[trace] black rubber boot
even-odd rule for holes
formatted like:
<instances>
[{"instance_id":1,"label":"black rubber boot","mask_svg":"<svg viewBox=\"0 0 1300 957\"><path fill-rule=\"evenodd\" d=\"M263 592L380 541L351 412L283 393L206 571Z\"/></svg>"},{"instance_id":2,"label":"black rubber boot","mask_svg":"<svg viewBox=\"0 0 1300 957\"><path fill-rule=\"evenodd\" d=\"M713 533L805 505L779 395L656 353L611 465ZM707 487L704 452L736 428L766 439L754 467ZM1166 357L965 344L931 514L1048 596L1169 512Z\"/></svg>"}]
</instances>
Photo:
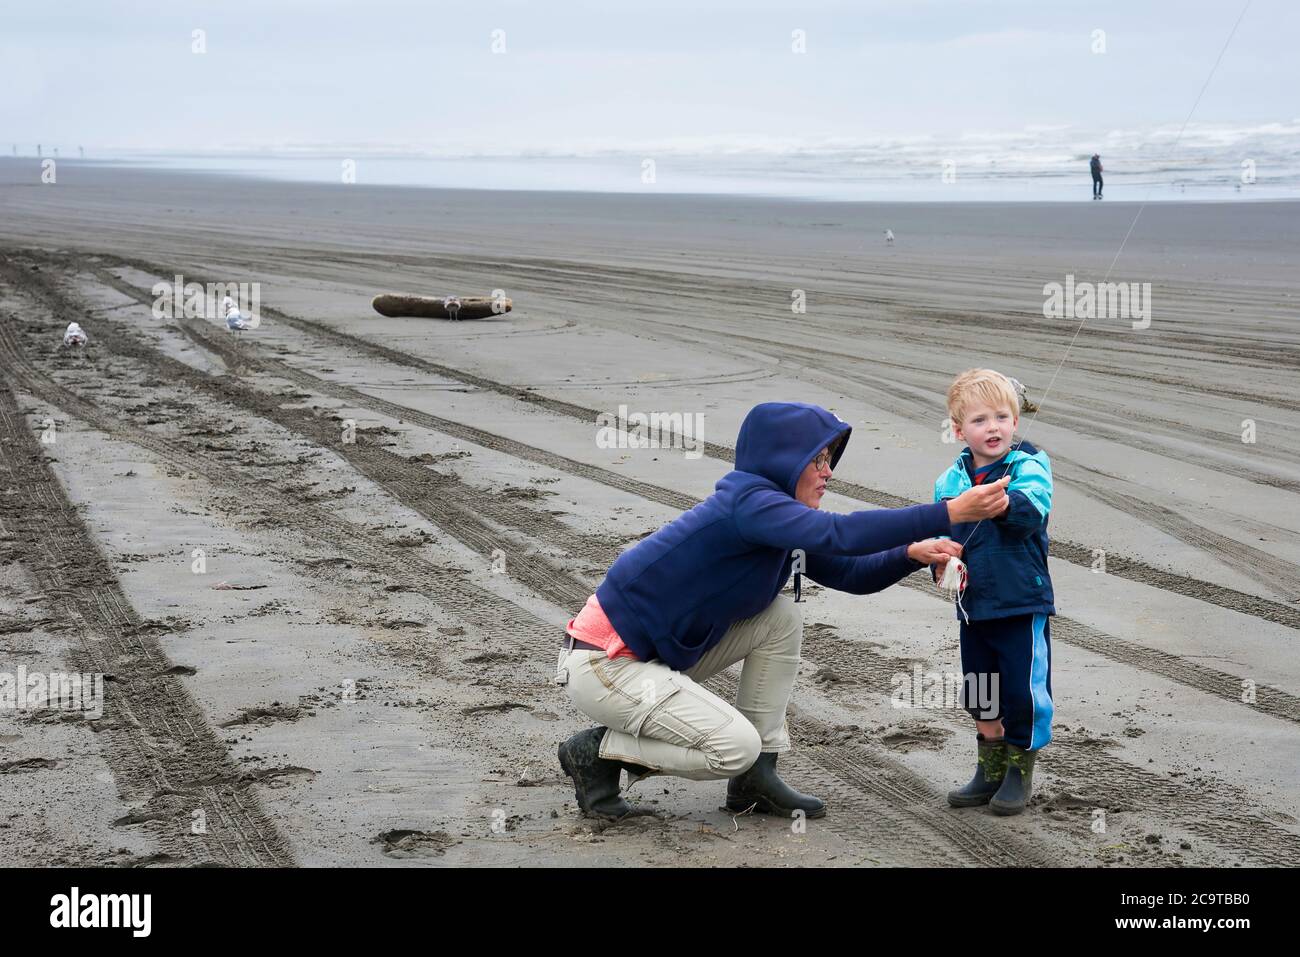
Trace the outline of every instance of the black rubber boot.
<instances>
[{"instance_id":1,"label":"black rubber boot","mask_svg":"<svg viewBox=\"0 0 1300 957\"><path fill-rule=\"evenodd\" d=\"M621 762L599 757L599 750L606 728L598 727L579 732L560 744L558 751L559 762L566 775L573 780L578 805L585 814L608 819L617 820L633 812L631 805L620 796L620 776L624 766Z\"/></svg>"},{"instance_id":2,"label":"black rubber boot","mask_svg":"<svg viewBox=\"0 0 1300 957\"><path fill-rule=\"evenodd\" d=\"M987 804L998 791L1004 779L1007 766L1007 746L1003 738L989 739L977 733L977 746L978 752L977 767L971 781L961 788L950 791L947 795L948 803L954 807L972 807Z\"/></svg>"},{"instance_id":3,"label":"black rubber boot","mask_svg":"<svg viewBox=\"0 0 1300 957\"><path fill-rule=\"evenodd\" d=\"M766 752L760 754L754 765L741 774L729 780L726 804L728 810L742 812L752 808L755 812L790 817L796 811L802 811L807 818L819 818L825 815L825 805L820 799L799 792L787 785L776 773L777 752Z\"/></svg>"},{"instance_id":4,"label":"black rubber boot","mask_svg":"<svg viewBox=\"0 0 1300 957\"><path fill-rule=\"evenodd\" d=\"M995 814L1001 816L1017 815L1023 812L1031 796L1033 770L1037 752L1024 750L1014 745L1007 744L1007 767L1006 774L997 792L989 803L990 810Z\"/></svg>"}]
</instances>

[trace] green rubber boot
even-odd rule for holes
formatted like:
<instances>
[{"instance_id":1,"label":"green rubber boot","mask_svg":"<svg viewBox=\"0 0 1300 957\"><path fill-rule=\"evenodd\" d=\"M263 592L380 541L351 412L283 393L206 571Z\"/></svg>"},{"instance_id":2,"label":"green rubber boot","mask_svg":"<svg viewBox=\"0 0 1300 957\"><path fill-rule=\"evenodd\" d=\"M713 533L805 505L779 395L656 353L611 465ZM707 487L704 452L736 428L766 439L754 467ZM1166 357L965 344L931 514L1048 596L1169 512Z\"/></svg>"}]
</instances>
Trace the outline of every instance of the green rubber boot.
<instances>
[{"instance_id":1,"label":"green rubber boot","mask_svg":"<svg viewBox=\"0 0 1300 957\"><path fill-rule=\"evenodd\" d=\"M1007 747L1007 767L1005 776L997 792L989 802L990 810L995 814L1001 816L1017 815L1023 812L1031 796L1033 771L1037 752L1025 750L1009 743Z\"/></svg>"},{"instance_id":2,"label":"green rubber boot","mask_svg":"<svg viewBox=\"0 0 1300 957\"><path fill-rule=\"evenodd\" d=\"M1004 738L988 739L977 733L978 760L974 776L964 787L950 791L947 795L948 803L954 807L973 807L988 804L1001 787L1007 768L1007 746Z\"/></svg>"}]
</instances>

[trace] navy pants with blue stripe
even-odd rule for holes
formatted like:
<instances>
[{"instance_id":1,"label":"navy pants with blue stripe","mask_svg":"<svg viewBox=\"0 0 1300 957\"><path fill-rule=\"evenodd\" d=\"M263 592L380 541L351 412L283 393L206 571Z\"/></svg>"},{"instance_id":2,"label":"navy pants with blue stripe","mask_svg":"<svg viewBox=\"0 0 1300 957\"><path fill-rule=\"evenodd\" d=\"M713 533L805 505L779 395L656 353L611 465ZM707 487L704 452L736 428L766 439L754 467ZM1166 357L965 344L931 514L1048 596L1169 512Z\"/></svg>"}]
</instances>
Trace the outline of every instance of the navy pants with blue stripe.
<instances>
[{"instance_id":1,"label":"navy pants with blue stripe","mask_svg":"<svg viewBox=\"0 0 1300 957\"><path fill-rule=\"evenodd\" d=\"M1053 707L1051 695L1051 659L1049 615L1033 614L959 624L962 669L965 675L963 705L978 720L1003 720L1006 742L1027 750L1035 750L1050 742Z\"/></svg>"}]
</instances>

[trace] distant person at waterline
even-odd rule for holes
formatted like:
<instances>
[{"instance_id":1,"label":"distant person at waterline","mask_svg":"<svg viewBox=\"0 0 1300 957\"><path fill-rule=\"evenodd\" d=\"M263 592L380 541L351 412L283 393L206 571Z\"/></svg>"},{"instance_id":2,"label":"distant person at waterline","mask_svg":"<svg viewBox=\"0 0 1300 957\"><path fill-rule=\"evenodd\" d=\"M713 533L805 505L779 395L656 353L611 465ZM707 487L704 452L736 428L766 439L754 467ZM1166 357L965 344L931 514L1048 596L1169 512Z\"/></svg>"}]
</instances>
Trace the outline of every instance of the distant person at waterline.
<instances>
[{"instance_id":1,"label":"distant person at waterline","mask_svg":"<svg viewBox=\"0 0 1300 957\"><path fill-rule=\"evenodd\" d=\"M1102 198L1103 180L1102 175L1103 167L1101 163L1099 154L1093 154L1090 160L1090 168L1093 184L1093 199L1098 200Z\"/></svg>"},{"instance_id":2,"label":"distant person at waterline","mask_svg":"<svg viewBox=\"0 0 1300 957\"><path fill-rule=\"evenodd\" d=\"M754 406L741 425L733 470L721 477L709 498L621 554L566 631L555 673L575 707L600 725L575 734L559 746L559 765L572 780L580 809L587 814L616 820L634 811L620 792L620 772L627 770L630 784L652 774L727 782L727 809L812 818L825 815L825 803L786 784L777 774L777 756L792 747L785 717L799 666L803 605L780 593L793 572L797 600L803 574L823 586L859 595L881 591L929 563L943 567L963 550L951 537L953 525L990 518L1007 510L1006 480L975 486L947 502L833 515L820 510L821 499L850 436L851 427L826 409L805 403L773 402ZM734 704L705 687L703 682L737 662L743 662Z\"/></svg>"}]
</instances>

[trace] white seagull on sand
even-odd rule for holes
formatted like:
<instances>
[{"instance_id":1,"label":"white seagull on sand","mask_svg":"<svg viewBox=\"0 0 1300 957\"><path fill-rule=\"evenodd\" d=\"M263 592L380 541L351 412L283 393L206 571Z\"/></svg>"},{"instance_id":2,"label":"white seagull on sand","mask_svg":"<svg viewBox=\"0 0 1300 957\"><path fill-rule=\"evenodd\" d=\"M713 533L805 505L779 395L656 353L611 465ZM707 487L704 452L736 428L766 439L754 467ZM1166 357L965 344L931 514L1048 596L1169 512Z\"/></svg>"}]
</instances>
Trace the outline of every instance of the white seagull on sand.
<instances>
[{"instance_id":1,"label":"white seagull on sand","mask_svg":"<svg viewBox=\"0 0 1300 957\"><path fill-rule=\"evenodd\" d=\"M1018 397L1020 407L1019 411L1023 413L1036 413L1039 407L1027 397L1027 389L1020 381L1014 378L1008 377L1007 378Z\"/></svg>"},{"instance_id":2,"label":"white seagull on sand","mask_svg":"<svg viewBox=\"0 0 1300 957\"><path fill-rule=\"evenodd\" d=\"M223 309L228 330L232 332L239 332L252 328L249 318L241 313L231 298L227 296L223 301Z\"/></svg>"},{"instance_id":3,"label":"white seagull on sand","mask_svg":"<svg viewBox=\"0 0 1300 957\"><path fill-rule=\"evenodd\" d=\"M894 245L895 237L891 229L887 228L884 232L885 240L888 245Z\"/></svg>"},{"instance_id":4,"label":"white seagull on sand","mask_svg":"<svg viewBox=\"0 0 1300 957\"><path fill-rule=\"evenodd\" d=\"M63 344L65 347L86 345L88 341L88 336L76 321L69 323L63 338Z\"/></svg>"}]
</instances>

